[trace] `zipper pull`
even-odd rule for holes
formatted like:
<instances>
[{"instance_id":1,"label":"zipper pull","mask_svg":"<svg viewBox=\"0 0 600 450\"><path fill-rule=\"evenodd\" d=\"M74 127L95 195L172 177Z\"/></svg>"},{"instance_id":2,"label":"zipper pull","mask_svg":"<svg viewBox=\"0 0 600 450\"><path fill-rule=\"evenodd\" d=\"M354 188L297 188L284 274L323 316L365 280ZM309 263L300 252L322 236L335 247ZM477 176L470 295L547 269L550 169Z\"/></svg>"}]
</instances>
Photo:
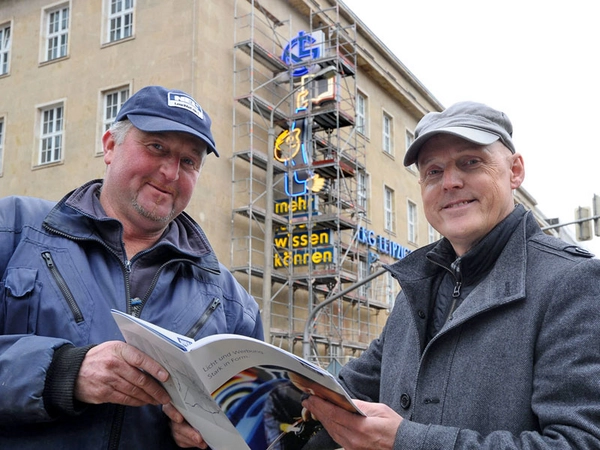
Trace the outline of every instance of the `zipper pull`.
<instances>
[{"instance_id":1,"label":"zipper pull","mask_svg":"<svg viewBox=\"0 0 600 450\"><path fill-rule=\"evenodd\" d=\"M452 298L457 298L460 296L461 288L462 283L459 281L458 280L455 284L452 296L454 297Z\"/></svg>"},{"instance_id":2,"label":"zipper pull","mask_svg":"<svg viewBox=\"0 0 600 450\"><path fill-rule=\"evenodd\" d=\"M130 260L126 260L125 263L125 268L128 274L129 273L131 272L131 264Z\"/></svg>"},{"instance_id":3,"label":"zipper pull","mask_svg":"<svg viewBox=\"0 0 600 450\"><path fill-rule=\"evenodd\" d=\"M459 256L451 265L451 269L453 273L454 277L456 281L454 287L453 293L452 295L454 299L460 297L462 282L461 264L462 260Z\"/></svg>"},{"instance_id":4,"label":"zipper pull","mask_svg":"<svg viewBox=\"0 0 600 450\"><path fill-rule=\"evenodd\" d=\"M131 312L134 317L139 317L141 308L142 306L142 300L138 297L130 299Z\"/></svg>"},{"instance_id":5,"label":"zipper pull","mask_svg":"<svg viewBox=\"0 0 600 450\"><path fill-rule=\"evenodd\" d=\"M219 306L220 302L220 298L216 297L217 298L214 298L211 304L208 309L211 313Z\"/></svg>"},{"instance_id":6,"label":"zipper pull","mask_svg":"<svg viewBox=\"0 0 600 450\"><path fill-rule=\"evenodd\" d=\"M47 267L51 269L54 267L54 263L52 258L49 252L43 252L41 255L44 260L45 260Z\"/></svg>"}]
</instances>

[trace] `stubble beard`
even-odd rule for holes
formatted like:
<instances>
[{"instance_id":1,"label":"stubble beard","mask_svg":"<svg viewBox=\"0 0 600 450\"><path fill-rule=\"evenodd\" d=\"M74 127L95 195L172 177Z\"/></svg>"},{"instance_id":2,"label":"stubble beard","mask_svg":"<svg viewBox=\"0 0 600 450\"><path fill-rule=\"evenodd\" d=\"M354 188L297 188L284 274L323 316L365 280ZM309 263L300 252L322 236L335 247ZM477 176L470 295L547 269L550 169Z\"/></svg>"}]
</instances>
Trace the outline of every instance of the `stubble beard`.
<instances>
[{"instance_id":1,"label":"stubble beard","mask_svg":"<svg viewBox=\"0 0 600 450\"><path fill-rule=\"evenodd\" d=\"M157 223L168 224L175 216L175 210L171 209L170 213L166 216L160 216L149 210L141 206L137 201L137 199L132 199L132 205L137 212L142 216Z\"/></svg>"}]
</instances>

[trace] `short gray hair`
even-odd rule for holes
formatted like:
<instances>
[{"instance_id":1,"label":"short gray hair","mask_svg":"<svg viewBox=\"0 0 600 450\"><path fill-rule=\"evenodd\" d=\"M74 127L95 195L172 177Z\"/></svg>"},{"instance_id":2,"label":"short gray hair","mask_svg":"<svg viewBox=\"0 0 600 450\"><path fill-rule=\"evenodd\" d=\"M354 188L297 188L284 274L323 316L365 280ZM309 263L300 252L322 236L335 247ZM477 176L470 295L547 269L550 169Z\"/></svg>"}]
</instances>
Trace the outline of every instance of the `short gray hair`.
<instances>
[{"instance_id":1,"label":"short gray hair","mask_svg":"<svg viewBox=\"0 0 600 450\"><path fill-rule=\"evenodd\" d=\"M109 129L112 135L114 140L117 145L121 145L124 141L129 131L133 128L133 124L127 119L126 119L112 123Z\"/></svg>"}]
</instances>

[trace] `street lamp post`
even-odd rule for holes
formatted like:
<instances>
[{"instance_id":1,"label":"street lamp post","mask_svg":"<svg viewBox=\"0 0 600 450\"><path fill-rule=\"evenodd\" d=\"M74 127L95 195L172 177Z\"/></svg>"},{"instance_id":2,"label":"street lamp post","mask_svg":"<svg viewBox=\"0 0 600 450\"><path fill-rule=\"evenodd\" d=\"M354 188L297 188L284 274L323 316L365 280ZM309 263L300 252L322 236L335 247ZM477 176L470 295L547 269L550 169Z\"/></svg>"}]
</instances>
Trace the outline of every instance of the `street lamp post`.
<instances>
[{"instance_id":1,"label":"street lamp post","mask_svg":"<svg viewBox=\"0 0 600 450\"><path fill-rule=\"evenodd\" d=\"M275 113L282 103L316 78L333 76L338 70L333 66L329 66L317 72L285 95L272 109L270 115L267 144L266 175L266 181L265 185L266 191L265 223L264 240L264 263L262 297L262 308L263 328L265 339L270 342L271 314L271 295L273 252L273 215L274 211L273 186L274 166L273 157L273 152L275 141L275 130L274 119Z\"/></svg>"},{"instance_id":2,"label":"street lamp post","mask_svg":"<svg viewBox=\"0 0 600 450\"><path fill-rule=\"evenodd\" d=\"M303 358L307 360L310 358L310 329L317 313L323 308L339 298L345 295L386 272L387 270L383 268L374 273L332 296L328 298L314 308L309 315L305 323L302 344L303 354Z\"/></svg>"}]
</instances>

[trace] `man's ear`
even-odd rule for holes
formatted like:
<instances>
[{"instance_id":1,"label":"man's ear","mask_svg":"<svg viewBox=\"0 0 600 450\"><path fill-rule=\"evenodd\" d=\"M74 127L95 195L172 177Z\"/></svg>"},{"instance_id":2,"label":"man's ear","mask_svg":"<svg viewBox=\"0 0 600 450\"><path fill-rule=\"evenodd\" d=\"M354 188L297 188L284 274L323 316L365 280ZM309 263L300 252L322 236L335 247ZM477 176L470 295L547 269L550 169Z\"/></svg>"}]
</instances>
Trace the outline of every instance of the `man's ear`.
<instances>
[{"instance_id":1,"label":"man's ear","mask_svg":"<svg viewBox=\"0 0 600 450\"><path fill-rule=\"evenodd\" d=\"M516 189L522 184L524 180L525 174L524 162L522 157L519 153L515 153L511 158L512 162L511 169L511 189Z\"/></svg>"},{"instance_id":2,"label":"man's ear","mask_svg":"<svg viewBox=\"0 0 600 450\"><path fill-rule=\"evenodd\" d=\"M110 130L108 130L103 134L102 139L104 157L104 161L108 166L112 160L113 155L115 147L115 141L113 136Z\"/></svg>"}]
</instances>

